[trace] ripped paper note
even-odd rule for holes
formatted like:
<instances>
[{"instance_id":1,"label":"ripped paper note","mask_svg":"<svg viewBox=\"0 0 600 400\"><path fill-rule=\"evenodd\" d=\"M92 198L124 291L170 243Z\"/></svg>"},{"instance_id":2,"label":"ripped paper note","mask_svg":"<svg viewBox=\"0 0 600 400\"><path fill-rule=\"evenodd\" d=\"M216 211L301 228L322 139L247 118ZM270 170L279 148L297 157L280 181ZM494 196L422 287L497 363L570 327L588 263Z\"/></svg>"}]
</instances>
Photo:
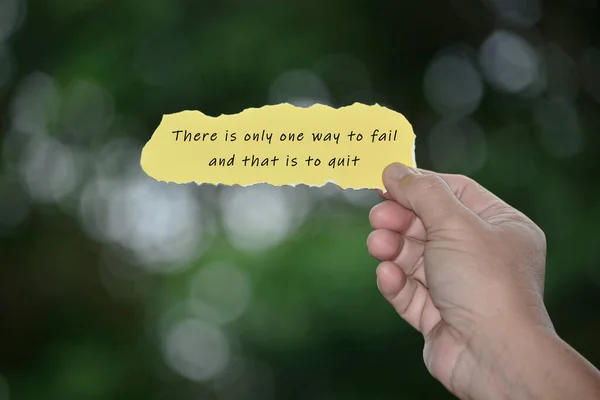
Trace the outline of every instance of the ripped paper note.
<instances>
[{"instance_id":1,"label":"ripped paper note","mask_svg":"<svg viewBox=\"0 0 600 400\"><path fill-rule=\"evenodd\" d=\"M156 180L183 184L188 182L245 186L261 183L267 183L275 186L304 184L310 186L322 186L331 181L344 189L383 189L382 174L385 167L394 162L400 162L411 167L416 167L414 150L415 138L411 125L403 115L380 105L355 104L337 109L317 104L305 109L286 104L247 109L238 114L212 117L197 111L187 111L166 115L142 151L141 166L145 173Z\"/></svg>"}]
</instances>

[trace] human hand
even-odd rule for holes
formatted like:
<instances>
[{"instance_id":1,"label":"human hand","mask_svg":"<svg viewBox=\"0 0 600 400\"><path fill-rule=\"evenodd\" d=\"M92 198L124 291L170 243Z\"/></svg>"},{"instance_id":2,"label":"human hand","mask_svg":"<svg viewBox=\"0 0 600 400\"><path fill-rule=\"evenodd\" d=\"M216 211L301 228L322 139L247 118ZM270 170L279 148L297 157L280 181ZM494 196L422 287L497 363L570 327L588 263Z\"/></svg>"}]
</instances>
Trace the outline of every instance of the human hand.
<instances>
[{"instance_id":1,"label":"human hand","mask_svg":"<svg viewBox=\"0 0 600 400\"><path fill-rule=\"evenodd\" d=\"M382 261L377 270L377 283L382 294L406 321L422 333L425 339L424 361L431 374L453 393L464 398L472 398L487 391L480 385L489 382L489 375L496 373L491 367L501 354L503 346L510 346L505 338L521 333L539 331L554 333L544 305L543 294L546 244L544 233L532 221L469 178L411 169L400 164L392 164L383 173L387 200L375 206L369 215L373 230L367 241L370 254Z\"/></svg>"}]
</instances>

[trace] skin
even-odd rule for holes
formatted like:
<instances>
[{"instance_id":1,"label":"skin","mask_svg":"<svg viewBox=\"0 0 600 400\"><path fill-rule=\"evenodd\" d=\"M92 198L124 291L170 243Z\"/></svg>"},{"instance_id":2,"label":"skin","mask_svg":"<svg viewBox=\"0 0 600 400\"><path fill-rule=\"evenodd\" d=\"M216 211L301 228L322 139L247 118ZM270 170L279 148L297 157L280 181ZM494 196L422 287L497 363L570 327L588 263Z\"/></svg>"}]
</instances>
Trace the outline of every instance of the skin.
<instances>
[{"instance_id":1,"label":"skin","mask_svg":"<svg viewBox=\"0 0 600 400\"><path fill-rule=\"evenodd\" d=\"M403 319L424 335L425 342L423 354L425 364L430 373L450 391L461 399L589 399L600 398L600 372L556 335L543 301L546 248L545 234L535 223L469 178L457 175L438 174L430 171L412 169L400 164L392 164L384 170L385 200L371 209L370 220L374 230L368 237L367 244L370 254L381 261L376 271L379 290Z\"/></svg>"}]
</instances>

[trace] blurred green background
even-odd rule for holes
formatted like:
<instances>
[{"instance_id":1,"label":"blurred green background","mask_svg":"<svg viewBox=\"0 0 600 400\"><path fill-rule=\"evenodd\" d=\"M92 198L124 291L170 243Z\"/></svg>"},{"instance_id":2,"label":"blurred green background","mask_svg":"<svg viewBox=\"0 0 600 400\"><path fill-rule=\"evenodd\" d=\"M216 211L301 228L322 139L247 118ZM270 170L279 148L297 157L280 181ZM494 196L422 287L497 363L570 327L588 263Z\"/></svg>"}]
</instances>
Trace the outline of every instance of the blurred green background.
<instances>
[{"instance_id":1,"label":"blurred green background","mask_svg":"<svg viewBox=\"0 0 600 400\"><path fill-rule=\"evenodd\" d=\"M528 215L546 231L548 242L547 303L559 333L594 364L600 366L600 194L598 153L600 132L600 24L598 0L453 0L449 1L235 0L211 1L139 0L0 0L0 399L312 399L323 400L452 398L426 371L422 361L422 338L402 321L378 293L375 282L376 261L367 254L368 211L380 198L371 191L342 191L330 185L324 188L252 186L248 188L158 184L143 174L139 166L139 153L164 114L193 108L214 116L287 101L300 106L322 103L337 107L354 103L381 104L405 114L417 133L417 161L421 167L471 176Z\"/></svg>"}]
</instances>

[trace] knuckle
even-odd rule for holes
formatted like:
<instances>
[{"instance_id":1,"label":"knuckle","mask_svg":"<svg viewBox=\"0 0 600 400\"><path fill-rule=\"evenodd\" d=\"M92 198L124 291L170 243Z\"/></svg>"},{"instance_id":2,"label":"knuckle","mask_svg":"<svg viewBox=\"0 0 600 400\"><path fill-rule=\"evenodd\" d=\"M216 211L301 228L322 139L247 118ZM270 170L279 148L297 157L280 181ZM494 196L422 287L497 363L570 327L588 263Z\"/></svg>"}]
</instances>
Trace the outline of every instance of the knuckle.
<instances>
[{"instance_id":1,"label":"knuckle","mask_svg":"<svg viewBox=\"0 0 600 400\"><path fill-rule=\"evenodd\" d=\"M469 177L464 175L457 175L457 179L465 186L463 187L470 187L474 185L477 185L476 181Z\"/></svg>"},{"instance_id":2,"label":"knuckle","mask_svg":"<svg viewBox=\"0 0 600 400\"><path fill-rule=\"evenodd\" d=\"M538 225L530 218L524 214L520 212L518 212L521 217L521 220L525 222L526 226L530 228L529 234L530 238L532 238L541 243L545 246L546 244L546 235L542 228Z\"/></svg>"},{"instance_id":3,"label":"knuckle","mask_svg":"<svg viewBox=\"0 0 600 400\"><path fill-rule=\"evenodd\" d=\"M471 178L465 175L461 174L450 174L450 177L459 182L463 184L469 184L473 182L474 182Z\"/></svg>"},{"instance_id":4,"label":"knuckle","mask_svg":"<svg viewBox=\"0 0 600 400\"><path fill-rule=\"evenodd\" d=\"M545 248L546 250L547 242L546 235L544 231L537 225L534 224L534 230L536 233L538 237L540 243L544 250Z\"/></svg>"},{"instance_id":5,"label":"knuckle","mask_svg":"<svg viewBox=\"0 0 600 400\"><path fill-rule=\"evenodd\" d=\"M534 223L532 223L534 231L539 238L544 240L546 239L544 231L536 224Z\"/></svg>"},{"instance_id":6,"label":"knuckle","mask_svg":"<svg viewBox=\"0 0 600 400\"><path fill-rule=\"evenodd\" d=\"M473 179L467 176L458 174L460 175L454 175L458 188L459 194L469 190L478 189L479 192L481 189L480 185Z\"/></svg>"}]
</instances>

